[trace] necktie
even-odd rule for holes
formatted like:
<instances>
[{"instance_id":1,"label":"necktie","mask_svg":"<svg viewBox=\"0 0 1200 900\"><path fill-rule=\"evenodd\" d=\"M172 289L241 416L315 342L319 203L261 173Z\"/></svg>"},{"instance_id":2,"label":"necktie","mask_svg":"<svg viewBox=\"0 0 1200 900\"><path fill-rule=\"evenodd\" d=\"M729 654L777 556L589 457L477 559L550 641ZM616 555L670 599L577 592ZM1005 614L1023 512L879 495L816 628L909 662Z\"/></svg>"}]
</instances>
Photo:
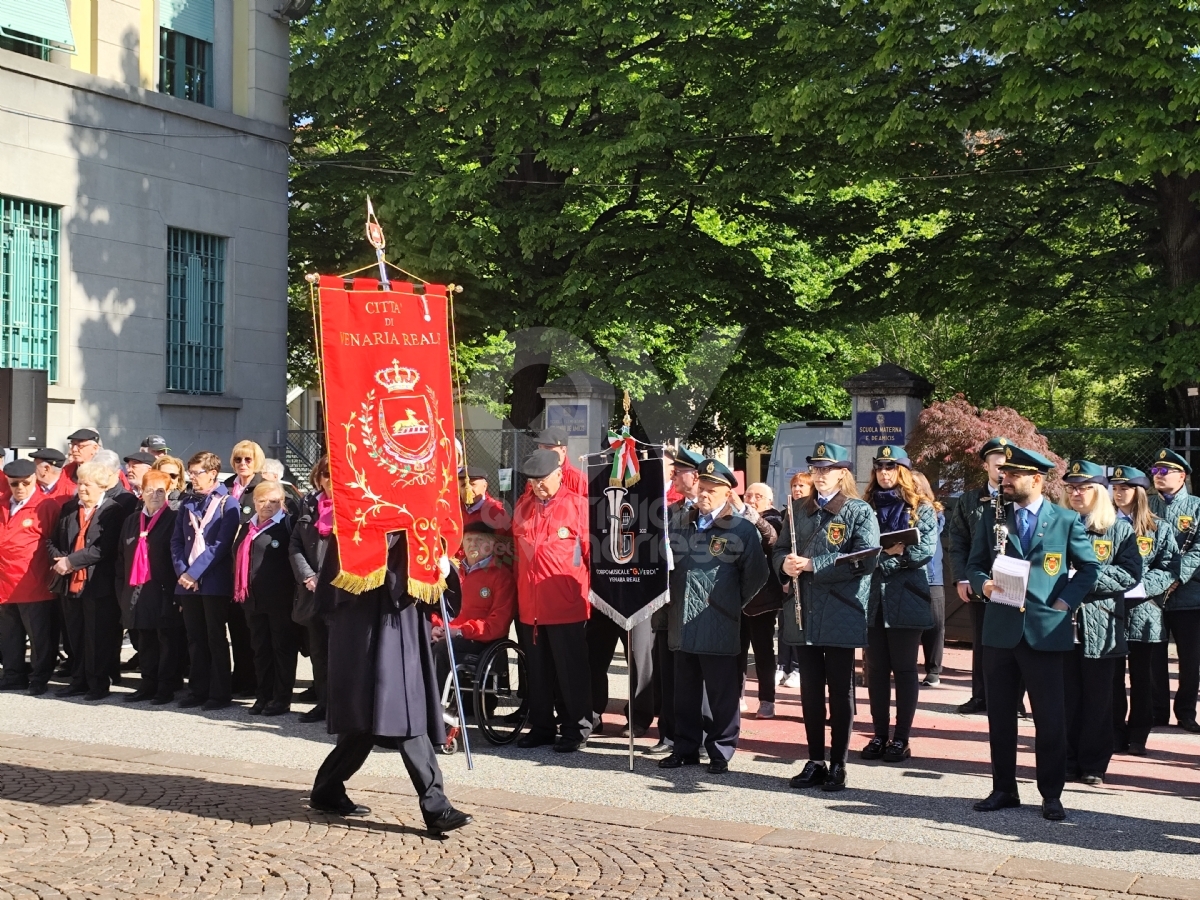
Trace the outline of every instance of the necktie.
<instances>
[{"instance_id":1,"label":"necktie","mask_svg":"<svg viewBox=\"0 0 1200 900\"><path fill-rule=\"evenodd\" d=\"M1028 510L1023 508L1017 508L1016 513L1019 538L1023 553L1028 553L1032 529L1032 517Z\"/></svg>"},{"instance_id":2,"label":"necktie","mask_svg":"<svg viewBox=\"0 0 1200 900\"><path fill-rule=\"evenodd\" d=\"M817 504L819 508L824 508L829 499L818 496L817 500Z\"/></svg>"}]
</instances>

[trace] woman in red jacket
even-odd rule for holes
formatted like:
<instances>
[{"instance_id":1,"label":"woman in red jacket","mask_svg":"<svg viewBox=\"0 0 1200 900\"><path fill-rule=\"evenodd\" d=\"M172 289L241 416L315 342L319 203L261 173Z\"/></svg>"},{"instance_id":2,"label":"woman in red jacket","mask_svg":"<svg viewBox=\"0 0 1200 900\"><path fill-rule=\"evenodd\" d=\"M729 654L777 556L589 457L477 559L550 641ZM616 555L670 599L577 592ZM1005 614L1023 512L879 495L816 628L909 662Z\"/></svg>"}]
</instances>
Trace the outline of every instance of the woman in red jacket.
<instances>
[{"instance_id":1,"label":"woman in red jacket","mask_svg":"<svg viewBox=\"0 0 1200 900\"><path fill-rule=\"evenodd\" d=\"M465 557L459 572L462 606L447 628L438 615L432 616L434 649L439 685L444 685L450 670L446 639L452 640L456 661L466 654L480 654L489 644L507 637L517 610L516 586L511 571L498 562L494 554L497 541L495 530L485 522L471 522L465 526L463 541Z\"/></svg>"}]
</instances>

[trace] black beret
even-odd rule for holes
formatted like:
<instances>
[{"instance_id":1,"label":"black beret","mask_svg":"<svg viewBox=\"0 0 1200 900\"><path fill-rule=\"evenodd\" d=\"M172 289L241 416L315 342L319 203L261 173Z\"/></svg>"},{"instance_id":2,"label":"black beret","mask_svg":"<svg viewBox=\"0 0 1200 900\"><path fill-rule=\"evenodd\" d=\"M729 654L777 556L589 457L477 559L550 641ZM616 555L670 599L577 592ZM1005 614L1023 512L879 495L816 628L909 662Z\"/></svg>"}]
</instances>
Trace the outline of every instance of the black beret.
<instances>
[{"instance_id":1,"label":"black beret","mask_svg":"<svg viewBox=\"0 0 1200 900\"><path fill-rule=\"evenodd\" d=\"M467 524L464 528L464 534L476 534L495 535L496 531L492 526L482 521L474 521Z\"/></svg>"},{"instance_id":2,"label":"black beret","mask_svg":"<svg viewBox=\"0 0 1200 900\"><path fill-rule=\"evenodd\" d=\"M544 478L560 467L561 463L557 453L553 450L538 450L533 453L523 462L522 473L532 478Z\"/></svg>"},{"instance_id":3,"label":"black beret","mask_svg":"<svg viewBox=\"0 0 1200 900\"><path fill-rule=\"evenodd\" d=\"M19 479L24 479L34 475L36 471L36 466L34 462L28 459L17 459L10 462L3 467L4 475L10 478Z\"/></svg>"},{"instance_id":4,"label":"black beret","mask_svg":"<svg viewBox=\"0 0 1200 900\"><path fill-rule=\"evenodd\" d=\"M567 437L565 431L559 428L547 428L535 436L535 443L541 446L545 446L550 447L567 445Z\"/></svg>"},{"instance_id":5,"label":"black beret","mask_svg":"<svg viewBox=\"0 0 1200 900\"><path fill-rule=\"evenodd\" d=\"M59 450L52 448L42 448L28 453L29 458L48 462L58 467L62 467L66 460L66 456Z\"/></svg>"},{"instance_id":6,"label":"black beret","mask_svg":"<svg viewBox=\"0 0 1200 900\"><path fill-rule=\"evenodd\" d=\"M156 462L156 457L149 453L145 452L135 452L123 457L123 461L128 462L136 462L148 465L152 465Z\"/></svg>"},{"instance_id":7,"label":"black beret","mask_svg":"<svg viewBox=\"0 0 1200 900\"><path fill-rule=\"evenodd\" d=\"M98 432L92 429L86 428L81 428L69 435L67 439L72 442L99 441L100 437Z\"/></svg>"},{"instance_id":8,"label":"black beret","mask_svg":"<svg viewBox=\"0 0 1200 900\"><path fill-rule=\"evenodd\" d=\"M471 466L460 469L459 474L459 478L465 478L469 480L482 479L487 480L489 476L487 471L481 467Z\"/></svg>"}]
</instances>

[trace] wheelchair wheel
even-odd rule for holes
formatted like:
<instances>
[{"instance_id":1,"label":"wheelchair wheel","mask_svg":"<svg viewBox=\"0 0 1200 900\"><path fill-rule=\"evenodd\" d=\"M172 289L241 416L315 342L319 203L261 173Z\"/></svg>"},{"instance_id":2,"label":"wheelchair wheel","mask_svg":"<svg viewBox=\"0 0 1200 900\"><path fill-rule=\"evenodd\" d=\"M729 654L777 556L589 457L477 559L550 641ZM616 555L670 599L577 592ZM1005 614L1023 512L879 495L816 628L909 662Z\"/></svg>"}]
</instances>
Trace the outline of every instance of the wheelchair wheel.
<instances>
[{"instance_id":1,"label":"wheelchair wheel","mask_svg":"<svg viewBox=\"0 0 1200 900\"><path fill-rule=\"evenodd\" d=\"M526 663L523 652L512 640L504 640L492 645L481 658L474 682L474 710L478 727L486 739L495 746L514 742L526 724L529 711L526 685L527 675Z\"/></svg>"}]
</instances>

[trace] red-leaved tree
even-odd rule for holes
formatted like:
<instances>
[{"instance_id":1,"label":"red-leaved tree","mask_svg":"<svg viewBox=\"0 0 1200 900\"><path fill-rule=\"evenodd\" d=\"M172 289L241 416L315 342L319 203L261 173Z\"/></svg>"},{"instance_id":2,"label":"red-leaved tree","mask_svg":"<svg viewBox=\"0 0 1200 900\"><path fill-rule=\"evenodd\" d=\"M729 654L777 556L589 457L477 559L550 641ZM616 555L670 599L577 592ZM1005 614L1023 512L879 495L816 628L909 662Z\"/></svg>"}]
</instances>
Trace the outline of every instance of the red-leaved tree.
<instances>
[{"instance_id":1,"label":"red-leaved tree","mask_svg":"<svg viewBox=\"0 0 1200 900\"><path fill-rule=\"evenodd\" d=\"M1057 503L1062 497L1061 475L1065 472L1065 462L1050 450L1046 438L1037 433L1034 423L1007 406L984 410L971 405L961 393L949 400L932 404L921 413L916 428L911 432L906 447L910 457L942 495L983 485L986 477L978 452L991 437L1003 436L1019 446L1046 455L1058 468L1048 476L1045 494Z\"/></svg>"}]
</instances>

